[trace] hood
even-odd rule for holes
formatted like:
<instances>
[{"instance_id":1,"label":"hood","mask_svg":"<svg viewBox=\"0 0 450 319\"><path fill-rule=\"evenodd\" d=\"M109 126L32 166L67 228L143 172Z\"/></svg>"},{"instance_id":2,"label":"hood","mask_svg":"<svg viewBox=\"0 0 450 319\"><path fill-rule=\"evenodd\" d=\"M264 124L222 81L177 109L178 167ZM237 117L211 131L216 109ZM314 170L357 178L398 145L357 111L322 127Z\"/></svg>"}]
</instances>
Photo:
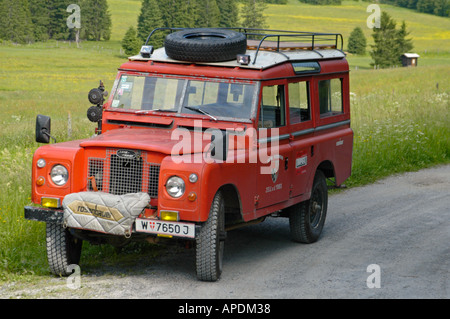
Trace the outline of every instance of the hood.
<instances>
[{"instance_id":1,"label":"hood","mask_svg":"<svg viewBox=\"0 0 450 319\"><path fill-rule=\"evenodd\" d=\"M211 134L196 132L187 129L179 130L152 129L136 128L123 128L108 131L100 135L94 137L81 143L80 146L84 148L96 147L107 148L118 148L142 150L146 151L157 152L170 155L171 154L182 155L186 154L199 153L206 149L210 143L211 139Z\"/></svg>"}]
</instances>

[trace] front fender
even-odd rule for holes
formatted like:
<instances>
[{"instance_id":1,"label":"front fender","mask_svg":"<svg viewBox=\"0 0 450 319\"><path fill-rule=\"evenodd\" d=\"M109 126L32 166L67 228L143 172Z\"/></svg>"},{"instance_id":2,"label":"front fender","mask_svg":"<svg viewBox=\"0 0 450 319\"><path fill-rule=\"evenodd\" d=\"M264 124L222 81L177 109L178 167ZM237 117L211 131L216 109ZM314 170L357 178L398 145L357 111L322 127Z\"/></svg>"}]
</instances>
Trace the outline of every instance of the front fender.
<instances>
[{"instance_id":1,"label":"front fender","mask_svg":"<svg viewBox=\"0 0 450 319\"><path fill-rule=\"evenodd\" d=\"M80 191L86 187L86 181L76 176L84 176L84 149L78 145L84 140L73 141L47 145L41 147L37 149L33 157L32 166L32 201L37 204L41 204L41 197L51 197L58 198L62 201L65 195L74 192ZM62 186L57 186L51 181L50 172L53 166L58 164L62 164L68 169L69 175L68 182ZM37 168L37 160L44 159L46 163L45 167ZM39 186L35 183L39 177L43 177L45 181L43 185Z\"/></svg>"}]
</instances>

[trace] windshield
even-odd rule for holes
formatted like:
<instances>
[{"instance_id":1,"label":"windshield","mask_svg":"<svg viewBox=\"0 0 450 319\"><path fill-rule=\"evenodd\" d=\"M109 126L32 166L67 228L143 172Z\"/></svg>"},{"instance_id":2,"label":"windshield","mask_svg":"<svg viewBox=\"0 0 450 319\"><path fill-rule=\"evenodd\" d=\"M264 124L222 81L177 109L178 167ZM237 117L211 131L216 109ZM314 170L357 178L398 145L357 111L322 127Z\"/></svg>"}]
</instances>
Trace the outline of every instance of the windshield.
<instances>
[{"instance_id":1,"label":"windshield","mask_svg":"<svg viewBox=\"0 0 450 319\"><path fill-rule=\"evenodd\" d=\"M163 77L135 75L122 75L114 93L111 107L117 109L138 110L181 113L188 114L202 114L215 119L219 117L244 119L249 120L252 116L252 110L253 100L256 95L256 84L251 82L235 82L231 83L209 79L194 80L185 78Z\"/></svg>"}]
</instances>

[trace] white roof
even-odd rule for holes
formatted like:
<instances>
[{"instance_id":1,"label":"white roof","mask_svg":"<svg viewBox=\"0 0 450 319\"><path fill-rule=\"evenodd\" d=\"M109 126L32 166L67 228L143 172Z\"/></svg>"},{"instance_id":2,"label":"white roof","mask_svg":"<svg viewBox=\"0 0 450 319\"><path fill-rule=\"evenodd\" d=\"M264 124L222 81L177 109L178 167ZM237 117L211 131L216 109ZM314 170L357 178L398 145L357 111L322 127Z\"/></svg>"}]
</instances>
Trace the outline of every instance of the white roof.
<instances>
[{"instance_id":1,"label":"white roof","mask_svg":"<svg viewBox=\"0 0 450 319\"><path fill-rule=\"evenodd\" d=\"M256 52L255 50L247 50L246 54L251 56L251 62L247 65L241 65L235 60L220 62L209 63L207 62L195 62L196 64L209 65L232 67L237 67L255 69L265 69L287 61L315 60L334 59L340 59L345 57L345 53L340 50L334 49L319 49L317 50L282 51L282 53L271 51L266 51L260 50L257 56L256 63L252 64L255 58ZM166 62L191 64L193 62L174 60L167 56L164 48L159 48L154 51L150 58L144 58L140 55L133 56L128 59L132 60Z\"/></svg>"},{"instance_id":2,"label":"white roof","mask_svg":"<svg viewBox=\"0 0 450 319\"><path fill-rule=\"evenodd\" d=\"M419 58L420 56L418 54L414 53L405 53L402 55L408 58Z\"/></svg>"}]
</instances>

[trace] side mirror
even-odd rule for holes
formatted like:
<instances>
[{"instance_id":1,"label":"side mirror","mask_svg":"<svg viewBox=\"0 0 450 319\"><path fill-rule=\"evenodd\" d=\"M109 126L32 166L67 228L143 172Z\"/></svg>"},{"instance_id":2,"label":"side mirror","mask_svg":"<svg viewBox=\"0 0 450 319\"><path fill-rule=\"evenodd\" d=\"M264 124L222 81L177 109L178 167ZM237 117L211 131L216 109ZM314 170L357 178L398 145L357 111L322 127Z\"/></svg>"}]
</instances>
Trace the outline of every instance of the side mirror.
<instances>
[{"instance_id":1,"label":"side mirror","mask_svg":"<svg viewBox=\"0 0 450 319\"><path fill-rule=\"evenodd\" d=\"M36 120L36 142L41 143L49 143L51 135L50 136L51 128L51 121L50 117L42 115L37 115Z\"/></svg>"},{"instance_id":2,"label":"side mirror","mask_svg":"<svg viewBox=\"0 0 450 319\"><path fill-rule=\"evenodd\" d=\"M211 138L211 158L216 159L214 160L226 161L227 159L228 152L229 138L227 131L218 130L214 130L212 135Z\"/></svg>"}]
</instances>

